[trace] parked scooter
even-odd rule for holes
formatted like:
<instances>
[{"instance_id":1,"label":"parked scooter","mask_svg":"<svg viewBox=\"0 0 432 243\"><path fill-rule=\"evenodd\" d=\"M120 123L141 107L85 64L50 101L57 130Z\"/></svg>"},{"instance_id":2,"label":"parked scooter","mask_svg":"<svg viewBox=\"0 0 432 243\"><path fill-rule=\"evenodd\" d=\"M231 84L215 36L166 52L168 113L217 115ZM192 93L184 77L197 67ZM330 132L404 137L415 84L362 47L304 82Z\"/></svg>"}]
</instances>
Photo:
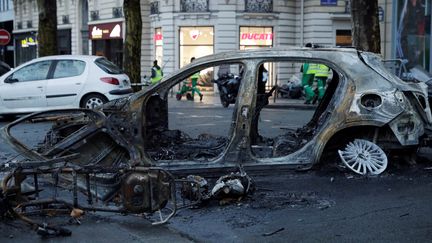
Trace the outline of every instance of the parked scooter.
<instances>
[{"instance_id":1,"label":"parked scooter","mask_svg":"<svg viewBox=\"0 0 432 243\"><path fill-rule=\"evenodd\" d=\"M212 81L217 84L220 96L220 99L223 107L227 108L230 104L234 104L238 93L241 81L241 77L238 76L231 73L227 73L229 74L223 74L222 76L215 80Z\"/></svg>"}]
</instances>

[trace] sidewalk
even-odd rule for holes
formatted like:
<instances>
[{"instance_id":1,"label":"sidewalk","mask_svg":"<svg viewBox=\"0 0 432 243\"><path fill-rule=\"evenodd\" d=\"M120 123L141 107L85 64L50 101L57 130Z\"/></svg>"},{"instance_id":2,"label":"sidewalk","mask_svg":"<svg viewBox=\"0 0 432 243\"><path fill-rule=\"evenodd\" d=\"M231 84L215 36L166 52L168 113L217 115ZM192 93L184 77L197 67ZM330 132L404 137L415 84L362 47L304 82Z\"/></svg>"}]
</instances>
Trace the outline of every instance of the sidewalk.
<instances>
[{"instance_id":1,"label":"sidewalk","mask_svg":"<svg viewBox=\"0 0 432 243\"><path fill-rule=\"evenodd\" d=\"M186 106L207 108L214 107L222 107L219 95L212 92L203 92L203 100L199 102L199 98L200 97L196 96L193 102L189 101L188 102L184 96L180 101L175 100L175 95L169 95L169 103L174 105L174 107L179 106L183 106L182 107ZM269 99L269 104L264 108L279 109L300 109L311 110L316 108L316 105L308 105L304 104L304 99L295 99L281 98L279 97L275 99L272 95ZM234 107L231 104L230 107Z\"/></svg>"}]
</instances>

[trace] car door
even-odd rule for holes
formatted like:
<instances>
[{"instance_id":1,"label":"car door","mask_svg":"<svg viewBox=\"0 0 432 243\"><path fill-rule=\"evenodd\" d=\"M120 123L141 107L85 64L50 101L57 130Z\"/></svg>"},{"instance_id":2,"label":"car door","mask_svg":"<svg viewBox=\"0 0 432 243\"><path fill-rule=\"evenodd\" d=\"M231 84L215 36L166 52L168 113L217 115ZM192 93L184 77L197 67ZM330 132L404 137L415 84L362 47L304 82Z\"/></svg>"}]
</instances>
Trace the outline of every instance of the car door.
<instances>
[{"instance_id":1,"label":"car door","mask_svg":"<svg viewBox=\"0 0 432 243\"><path fill-rule=\"evenodd\" d=\"M53 61L41 61L39 62L31 63L17 70L5 79L0 88L0 96L4 105L8 109L14 109L15 112L30 112L42 109L46 107L46 100L45 93L46 81L52 62Z\"/></svg>"},{"instance_id":2,"label":"car door","mask_svg":"<svg viewBox=\"0 0 432 243\"><path fill-rule=\"evenodd\" d=\"M52 77L47 81L46 94L47 101L48 107L78 107L79 100L77 100L81 91L83 88L85 80L85 74L86 62L79 60L67 59L69 60L59 60L55 61L54 66Z\"/></svg>"}]
</instances>

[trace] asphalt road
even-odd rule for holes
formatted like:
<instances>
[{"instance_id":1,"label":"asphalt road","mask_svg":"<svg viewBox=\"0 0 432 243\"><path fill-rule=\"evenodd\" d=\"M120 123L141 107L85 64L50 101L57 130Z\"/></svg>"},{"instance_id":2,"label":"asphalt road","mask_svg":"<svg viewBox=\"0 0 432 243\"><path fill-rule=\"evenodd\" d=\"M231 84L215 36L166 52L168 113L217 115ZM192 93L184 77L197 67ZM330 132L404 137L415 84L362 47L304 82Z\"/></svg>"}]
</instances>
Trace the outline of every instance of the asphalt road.
<instances>
[{"instance_id":1,"label":"asphalt road","mask_svg":"<svg viewBox=\"0 0 432 243\"><path fill-rule=\"evenodd\" d=\"M417 165L391 165L381 176L371 177L358 176L331 165L325 165L306 172L284 171L271 171L261 175L251 175L256 182L257 192L243 200L222 207L216 200L203 207L195 209L182 209L167 225L152 227L149 222L140 216L127 216L105 213L87 213L83 218L80 225L69 225L66 217L51 217L39 219L48 222L60 222L73 232L71 237L42 239L20 221L3 220L0 224L0 242L119 242L123 241L134 242L316 242L424 242L432 240L432 221L430 216L432 212L432 172L432 163L420 158ZM226 134L233 108L226 109L217 107L204 106L193 110L189 107L176 107L170 110L171 129L182 128L194 136L202 132ZM267 126L260 127L262 133L271 135L280 133L280 124L289 128L294 128L307 121L312 111L292 110L283 111L270 109L264 111L260 121ZM46 129L42 123L38 127L24 126L15 131L17 135L26 139L28 144L33 144L39 140L39 135ZM2 143L0 147L0 161L15 156L13 152Z\"/></svg>"}]
</instances>

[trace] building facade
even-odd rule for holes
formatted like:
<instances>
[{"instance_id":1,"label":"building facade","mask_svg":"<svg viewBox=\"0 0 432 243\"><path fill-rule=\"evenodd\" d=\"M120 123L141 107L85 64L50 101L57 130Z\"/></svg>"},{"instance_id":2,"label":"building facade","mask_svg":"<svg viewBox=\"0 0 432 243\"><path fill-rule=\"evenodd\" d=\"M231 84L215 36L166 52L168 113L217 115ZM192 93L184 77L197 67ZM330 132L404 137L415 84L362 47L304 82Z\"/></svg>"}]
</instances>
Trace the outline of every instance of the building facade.
<instances>
[{"instance_id":1,"label":"building facade","mask_svg":"<svg viewBox=\"0 0 432 243\"><path fill-rule=\"evenodd\" d=\"M2 34L0 42L0 61L7 63L10 67L14 66L14 48L13 41L10 40L13 38L12 32L13 30L14 11L13 4L13 0L0 0L0 28L3 34ZM9 35L9 38L5 37Z\"/></svg>"},{"instance_id":2,"label":"building facade","mask_svg":"<svg viewBox=\"0 0 432 243\"><path fill-rule=\"evenodd\" d=\"M349 9L346 1L330 1L326 3L315 0L290 1L280 0L246 0L242 1L224 0L158 0L150 2L151 12L150 19L153 38L151 52L152 57L160 62L166 74L181 67L190 62L191 57L200 57L219 52L262 48L292 46L301 46L308 42L329 46L351 46L351 26ZM283 80L287 79L290 74L279 73L276 67L266 67L271 70L274 83L276 78Z\"/></svg>"},{"instance_id":3,"label":"building facade","mask_svg":"<svg viewBox=\"0 0 432 243\"><path fill-rule=\"evenodd\" d=\"M309 42L327 46L351 46L351 21L349 0L241 0L142 0L141 4L142 20L142 29L141 74L149 76L152 62L155 58L164 69L164 73L169 73L189 63L191 57L199 57L210 54L225 51L271 47L301 46ZM122 0L57 0L59 54L85 54L102 55L122 67L125 30ZM379 10L381 34L382 54L385 59L397 58L412 59L415 64L421 65L428 70L432 70L430 61L431 51L430 46L431 0L379 0ZM37 41L38 13L36 0L13 0L15 19L13 26L15 57L15 65L37 57ZM280 73L274 68L274 76L283 79L287 74ZM12 1L0 0L0 4L4 2L12 3Z\"/></svg>"}]
</instances>

